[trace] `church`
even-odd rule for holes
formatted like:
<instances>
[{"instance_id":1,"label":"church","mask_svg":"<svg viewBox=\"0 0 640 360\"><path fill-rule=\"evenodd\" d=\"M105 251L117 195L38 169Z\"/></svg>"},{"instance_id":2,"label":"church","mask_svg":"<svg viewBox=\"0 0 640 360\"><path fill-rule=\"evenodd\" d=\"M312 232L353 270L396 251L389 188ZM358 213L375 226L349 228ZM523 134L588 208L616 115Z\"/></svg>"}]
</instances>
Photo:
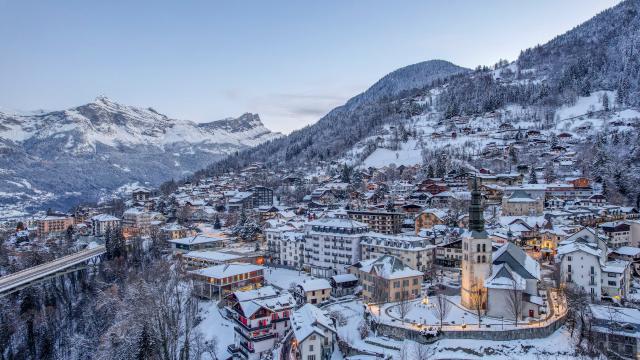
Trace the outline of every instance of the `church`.
<instances>
[{"instance_id":1,"label":"church","mask_svg":"<svg viewBox=\"0 0 640 360\"><path fill-rule=\"evenodd\" d=\"M467 233L463 236L462 245L463 256L462 260L461 305L475 312L479 309L487 316L515 319L517 313L520 320L527 317L535 318L539 316L543 301L539 295L540 271L540 264L528 255L519 247L512 243L507 243L499 247L494 253L491 240L485 229L482 204L482 195L477 185L475 178L471 195L471 203L469 211L469 224Z\"/></svg>"}]
</instances>

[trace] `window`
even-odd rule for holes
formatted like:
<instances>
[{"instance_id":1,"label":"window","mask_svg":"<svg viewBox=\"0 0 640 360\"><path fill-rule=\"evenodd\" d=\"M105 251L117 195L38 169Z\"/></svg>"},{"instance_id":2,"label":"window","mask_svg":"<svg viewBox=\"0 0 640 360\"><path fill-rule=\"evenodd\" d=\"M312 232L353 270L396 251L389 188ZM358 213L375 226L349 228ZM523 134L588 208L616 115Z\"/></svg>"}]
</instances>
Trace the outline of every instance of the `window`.
<instances>
[{"instance_id":1,"label":"window","mask_svg":"<svg viewBox=\"0 0 640 360\"><path fill-rule=\"evenodd\" d=\"M414 278L413 281L413 285L418 285L419 281L418 278Z\"/></svg>"},{"instance_id":2,"label":"window","mask_svg":"<svg viewBox=\"0 0 640 360\"><path fill-rule=\"evenodd\" d=\"M482 244L482 252L486 252L486 244Z\"/></svg>"},{"instance_id":3,"label":"window","mask_svg":"<svg viewBox=\"0 0 640 360\"><path fill-rule=\"evenodd\" d=\"M616 286L616 282L614 281L608 281L608 285L611 286Z\"/></svg>"},{"instance_id":4,"label":"window","mask_svg":"<svg viewBox=\"0 0 640 360\"><path fill-rule=\"evenodd\" d=\"M572 261L572 257L571 256L567 256L567 261L570 261L568 262Z\"/></svg>"},{"instance_id":5,"label":"window","mask_svg":"<svg viewBox=\"0 0 640 360\"><path fill-rule=\"evenodd\" d=\"M313 351L314 349L313 344L310 344L309 347L309 351Z\"/></svg>"},{"instance_id":6,"label":"window","mask_svg":"<svg viewBox=\"0 0 640 360\"><path fill-rule=\"evenodd\" d=\"M308 355L307 358L307 360L316 360L316 359L315 355Z\"/></svg>"},{"instance_id":7,"label":"window","mask_svg":"<svg viewBox=\"0 0 640 360\"><path fill-rule=\"evenodd\" d=\"M480 252L481 251L481 247L480 244L477 244L477 252Z\"/></svg>"}]
</instances>

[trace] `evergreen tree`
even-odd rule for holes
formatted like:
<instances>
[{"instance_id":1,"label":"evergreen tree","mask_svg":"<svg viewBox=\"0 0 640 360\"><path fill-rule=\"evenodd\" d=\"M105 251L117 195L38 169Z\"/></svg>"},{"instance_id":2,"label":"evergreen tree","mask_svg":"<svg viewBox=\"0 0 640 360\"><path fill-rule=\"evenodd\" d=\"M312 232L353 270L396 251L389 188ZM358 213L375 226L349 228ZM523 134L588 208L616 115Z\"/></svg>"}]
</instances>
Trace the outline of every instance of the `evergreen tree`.
<instances>
[{"instance_id":1,"label":"evergreen tree","mask_svg":"<svg viewBox=\"0 0 640 360\"><path fill-rule=\"evenodd\" d=\"M154 353L152 336L151 336L147 322L146 321L143 325L142 329L138 338L138 344L137 357L136 355L137 360L149 360L154 359L153 353Z\"/></svg>"},{"instance_id":2,"label":"evergreen tree","mask_svg":"<svg viewBox=\"0 0 640 360\"><path fill-rule=\"evenodd\" d=\"M603 110L605 111L609 111L609 98L607 94L605 93L602 98L602 102Z\"/></svg>"},{"instance_id":3,"label":"evergreen tree","mask_svg":"<svg viewBox=\"0 0 640 360\"><path fill-rule=\"evenodd\" d=\"M218 215L216 213L214 220L213 228L217 230L217 229L221 229L221 223Z\"/></svg>"},{"instance_id":4,"label":"evergreen tree","mask_svg":"<svg viewBox=\"0 0 640 360\"><path fill-rule=\"evenodd\" d=\"M530 184L538 184L538 182L536 172L532 165L530 174L529 183Z\"/></svg>"}]
</instances>

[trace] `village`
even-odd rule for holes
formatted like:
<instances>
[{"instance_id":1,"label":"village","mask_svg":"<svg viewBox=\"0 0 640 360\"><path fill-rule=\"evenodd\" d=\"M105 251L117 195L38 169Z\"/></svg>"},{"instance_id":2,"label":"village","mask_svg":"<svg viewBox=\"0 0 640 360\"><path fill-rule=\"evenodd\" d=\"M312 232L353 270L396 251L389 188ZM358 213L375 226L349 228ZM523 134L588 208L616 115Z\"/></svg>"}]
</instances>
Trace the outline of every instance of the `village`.
<instances>
[{"instance_id":1,"label":"village","mask_svg":"<svg viewBox=\"0 0 640 360\"><path fill-rule=\"evenodd\" d=\"M2 226L10 232L11 258L64 239L79 247L107 246L120 236L127 244L137 240L163 242L166 255L179 266L192 286L192 296L204 300L205 319L199 326L218 334L217 357L249 360L266 358L305 359L373 358L407 356L406 338L412 341L417 352L435 351L437 344L452 339L487 339L501 341L554 338L580 319L589 318L591 342L611 354L628 357L639 352L640 324L640 285L637 280L640 263L640 221L638 209L609 203L603 187L572 169L571 152L553 141L541 140L539 132L528 131L526 141L545 144L554 157L553 182L544 168L522 165L507 173L495 173L488 168L451 170L442 177L434 177L434 170L420 165L353 168L343 164L330 164L330 171L312 173L276 172L259 163L226 175L164 185L160 189L134 188L125 199L93 207L77 207L72 213L50 212L5 221ZM508 147L500 156L509 157ZM571 352L571 345L560 351Z\"/></svg>"}]
</instances>

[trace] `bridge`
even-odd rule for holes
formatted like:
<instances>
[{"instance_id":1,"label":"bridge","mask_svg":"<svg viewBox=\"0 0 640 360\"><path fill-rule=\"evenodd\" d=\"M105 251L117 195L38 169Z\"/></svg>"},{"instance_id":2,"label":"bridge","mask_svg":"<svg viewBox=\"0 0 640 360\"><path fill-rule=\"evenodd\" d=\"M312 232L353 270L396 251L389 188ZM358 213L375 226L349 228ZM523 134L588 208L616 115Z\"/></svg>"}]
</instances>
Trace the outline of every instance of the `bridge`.
<instances>
[{"instance_id":1,"label":"bridge","mask_svg":"<svg viewBox=\"0 0 640 360\"><path fill-rule=\"evenodd\" d=\"M71 272L76 271L79 265L82 265L99 257L106 253L106 247L102 245L96 247L80 251L54 260L46 263L29 268L4 276L0 277L0 298L30 286L39 281L42 281L57 276Z\"/></svg>"}]
</instances>

